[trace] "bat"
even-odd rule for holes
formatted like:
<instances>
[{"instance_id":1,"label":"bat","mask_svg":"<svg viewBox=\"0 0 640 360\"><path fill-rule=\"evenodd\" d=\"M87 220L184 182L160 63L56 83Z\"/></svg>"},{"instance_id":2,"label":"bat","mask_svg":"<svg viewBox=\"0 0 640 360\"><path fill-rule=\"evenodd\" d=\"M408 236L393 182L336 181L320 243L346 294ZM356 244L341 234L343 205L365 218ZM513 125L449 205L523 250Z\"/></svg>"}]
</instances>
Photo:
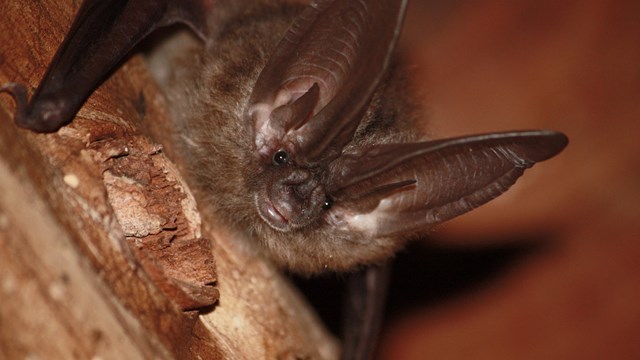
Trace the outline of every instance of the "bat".
<instances>
[{"instance_id":1,"label":"bat","mask_svg":"<svg viewBox=\"0 0 640 360\"><path fill-rule=\"evenodd\" d=\"M505 192L528 168L559 153L569 143L565 134L542 130L505 132L432 140L424 134L418 102L409 93L408 71L395 47L408 0L315 0L307 6L285 1L216 2L209 0L169 1L85 0L70 30L29 102L24 86L10 82L0 89L11 93L17 102L16 125L40 132L52 132L69 123L90 94L140 41L157 28L178 22L187 24L200 40L175 55L168 65L154 69L171 109L177 147L187 164L189 180L222 223L242 233L249 243L278 266L307 275L327 271L357 271L350 288L353 303L343 358L368 358L373 348L381 301L367 301L386 288L386 261L409 241L426 236L435 225L472 210Z\"/></svg>"}]
</instances>

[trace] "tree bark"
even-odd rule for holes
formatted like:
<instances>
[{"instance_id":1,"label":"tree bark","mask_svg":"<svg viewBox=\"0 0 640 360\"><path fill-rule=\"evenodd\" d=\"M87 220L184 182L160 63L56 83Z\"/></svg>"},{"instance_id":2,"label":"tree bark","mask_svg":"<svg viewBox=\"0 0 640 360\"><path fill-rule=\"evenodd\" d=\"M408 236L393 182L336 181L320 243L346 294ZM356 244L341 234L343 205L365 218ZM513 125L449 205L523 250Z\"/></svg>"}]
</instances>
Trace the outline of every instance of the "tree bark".
<instances>
[{"instance_id":1,"label":"tree bark","mask_svg":"<svg viewBox=\"0 0 640 360\"><path fill-rule=\"evenodd\" d=\"M24 358L31 355L46 358L206 358L263 359L336 358L337 346L309 307L275 269L258 256L242 250L224 230L206 226L213 220L201 216L189 189L163 147L158 144L171 131L161 95L155 87L142 60L134 57L90 98L72 123L54 134L36 134L13 125L15 105L7 95L0 96L0 242L0 358ZM9 81L19 82L35 88L71 23L79 1L26 1L0 3L0 84Z\"/></svg>"}]
</instances>

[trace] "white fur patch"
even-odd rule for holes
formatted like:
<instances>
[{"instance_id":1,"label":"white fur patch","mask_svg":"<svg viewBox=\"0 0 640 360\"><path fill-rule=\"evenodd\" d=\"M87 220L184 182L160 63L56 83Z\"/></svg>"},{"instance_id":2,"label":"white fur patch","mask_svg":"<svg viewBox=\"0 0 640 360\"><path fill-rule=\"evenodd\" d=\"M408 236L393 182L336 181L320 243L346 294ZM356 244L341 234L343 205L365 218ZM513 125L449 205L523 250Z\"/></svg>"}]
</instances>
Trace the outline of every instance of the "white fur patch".
<instances>
[{"instance_id":1,"label":"white fur patch","mask_svg":"<svg viewBox=\"0 0 640 360\"><path fill-rule=\"evenodd\" d=\"M384 220L393 204L392 200L384 198L374 210L368 213L349 213L345 212L342 219L343 223L352 231L360 232L369 236L374 236L379 233L379 229L381 225L381 221Z\"/></svg>"}]
</instances>

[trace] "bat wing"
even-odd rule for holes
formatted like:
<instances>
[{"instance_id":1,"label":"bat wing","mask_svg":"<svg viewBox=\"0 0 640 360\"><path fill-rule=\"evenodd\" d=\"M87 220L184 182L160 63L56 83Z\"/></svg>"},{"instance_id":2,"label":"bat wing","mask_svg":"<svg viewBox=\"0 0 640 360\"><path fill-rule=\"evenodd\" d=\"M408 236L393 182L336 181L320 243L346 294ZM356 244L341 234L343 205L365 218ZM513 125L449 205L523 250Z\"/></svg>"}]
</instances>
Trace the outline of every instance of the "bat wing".
<instances>
[{"instance_id":1,"label":"bat wing","mask_svg":"<svg viewBox=\"0 0 640 360\"><path fill-rule=\"evenodd\" d=\"M120 0L85 0L76 16L69 32L59 48L44 77L31 100L27 104L27 92L23 85L12 83L0 87L0 91L7 91L13 94L17 102L16 122L19 126L40 132L53 132L71 121L84 102L116 67L135 45L157 28L179 22L187 24L202 37L206 37L208 26L205 15L211 6L211 0L157 0L153 1L145 0L134 1Z\"/></svg>"},{"instance_id":2,"label":"bat wing","mask_svg":"<svg viewBox=\"0 0 640 360\"><path fill-rule=\"evenodd\" d=\"M329 192L335 200L329 218L340 231L361 231L373 237L399 236L423 232L434 225L476 208L506 191L526 169L557 154L565 147L568 141L564 134L547 131L526 131L520 132L497 133L417 143L393 144L383 144L364 148L355 153L343 155L334 162Z\"/></svg>"},{"instance_id":3,"label":"bat wing","mask_svg":"<svg viewBox=\"0 0 640 360\"><path fill-rule=\"evenodd\" d=\"M350 274L347 280L344 307L345 315L343 325L344 338L341 356L341 360L364 360L373 358L382 321L387 295L392 263L388 262L380 265L371 266Z\"/></svg>"}]
</instances>

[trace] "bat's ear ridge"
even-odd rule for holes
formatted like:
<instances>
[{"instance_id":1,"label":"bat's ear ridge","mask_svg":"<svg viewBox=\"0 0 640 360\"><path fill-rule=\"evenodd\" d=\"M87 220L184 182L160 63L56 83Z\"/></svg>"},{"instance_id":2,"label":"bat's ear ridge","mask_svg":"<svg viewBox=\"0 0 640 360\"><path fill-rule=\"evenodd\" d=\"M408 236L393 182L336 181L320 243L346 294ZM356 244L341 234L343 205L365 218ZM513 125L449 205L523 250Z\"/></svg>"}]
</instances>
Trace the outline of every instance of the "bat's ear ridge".
<instances>
[{"instance_id":1,"label":"bat's ear ridge","mask_svg":"<svg viewBox=\"0 0 640 360\"><path fill-rule=\"evenodd\" d=\"M245 116L260 148L264 139L271 141L269 137L282 127L282 119L273 119L271 110L295 102L304 94L309 94L312 86L318 85L318 97L309 121L294 124L293 128L303 133L287 132L288 139L272 139L280 142L293 143L299 151L297 157L307 163L314 163L325 159L330 152L334 157L350 140L372 95L389 64L401 27L407 0L374 1L315 0L299 15L275 49L264 68L259 75L247 106ZM256 109L264 109L263 113L256 117Z\"/></svg>"},{"instance_id":2,"label":"bat's ear ridge","mask_svg":"<svg viewBox=\"0 0 640 360\"><path fill-rule=\"evenodd\" d=\"M314 109L319 99L319 87L317 83L313 83L315 84L302 96L292 103L283 105L273 110L271 114L271 119L275 122L285 131L298 128L308 121L312 115Z\"/></svg>"},{"instance_id":3,"label":"bat's ear ridge","mask_svg":"<svg viewBox=\"0 0 640 360\"><path fill-rule=\"evenodd\" d=\"M569 142L564 134L548 131L524 131L520 132L496 133L410 144L396 144L377 148L373 147L342 161L343 173L349 176L335 180L347 185L340 191L347 200L341 207L349 210L342 215L343 221L357 227L367 219L367 224L378 224L371 236L392 236L422 232L437 224L465 213L495 198L511 187L526 169L559 153ZM390 194L376 191L377 187L387 187L391 184L410 180L416 181L411 187ZM365 209L365 213L357 209ZM364 177L358 174L364 172Z\"/></svg>"}]
</instances>

